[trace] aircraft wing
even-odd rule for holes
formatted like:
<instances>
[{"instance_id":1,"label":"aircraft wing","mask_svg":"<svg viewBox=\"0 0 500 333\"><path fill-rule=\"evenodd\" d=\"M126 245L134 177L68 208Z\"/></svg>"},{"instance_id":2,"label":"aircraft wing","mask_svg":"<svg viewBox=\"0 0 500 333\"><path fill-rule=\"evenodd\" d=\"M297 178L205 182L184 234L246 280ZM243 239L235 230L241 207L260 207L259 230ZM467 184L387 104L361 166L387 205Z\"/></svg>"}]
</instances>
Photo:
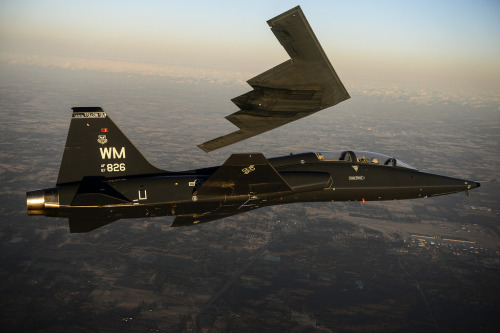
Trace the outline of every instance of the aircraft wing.
<instances>
[{"instance_id":1,"label":"aircraft wing","mask_svg":"<svg viewBox=\"0 0 500 333\"><path fill-rule=\"evenodd\" d=\"M259 206L241 206L239 207L231 205L232 206L220 206L217 210L203 213L201 214L197 214L177 215L173 222L170 227L190 226L196 224L209 222L250 211L259 208Z\"/></svg>"},{"instance_id":2,"label":"aircraft wing","mask_svg":"<svg viewBox=\"0 0 500 333\"><path fill-rule=\"evenodd\" d=\"M186 226L213 221L259 208L268 193L274 195L294 191L298 192L314 189L322 189L328 187L331 182L331 174L322 172L291 172L280 174L261 153L233 154L194 193L199 203L211 198L221 197L220 205L214 209L205 211L201 208L199 213L177 215L171 227ZM239 200L226 200L232 197L239 197Z\"/></svg>"},{"instance_id":3,"label":"aircraft wing","mask_svg":"<svg viewBox=\"0 0 500 333\"><path fill-rule=\"evenodd\" d=\"M208 211L204 211L194 214L177 215L171 227L186 226L213 221L259 208L259 195L267 193L292 191L292 189L288 184L261 153L254 153L250 154L232 154L220 168L202 184L198 190L194 193L199 201L203 201L208 198L218 197L223 198L238 196L248 198L243 201L229 201L223 200L216 209Z\"/></svg>"},{"instance_id":4,"label":"aircraft wing","mask_svg":"<svg viewBox=\"0 0 500 333\"><path fill-rule=\"evenodd\" d=\"M198 145L204 151L209 152L248 138L281 126L342 102L350 97L331 64L299 6L267 21L276 37L288 53L291 59L247 81L253 90L231 100L241 109L225 118L241 129Z\"/></svg>"},{"instance_id":5,"label":"aircraft wing","mask_svg":"<svg viewBox=\"0 0 500 333\"><path fill-rule=\"evenodd\" d=\"M195 193L201 200L208 197L219 196L233 196L258 194L291 191L292 189L288 184L261 153L253 153L251 154L232 154L226 161L216 172L207 179Z\"/></svg>"}]
</instances>

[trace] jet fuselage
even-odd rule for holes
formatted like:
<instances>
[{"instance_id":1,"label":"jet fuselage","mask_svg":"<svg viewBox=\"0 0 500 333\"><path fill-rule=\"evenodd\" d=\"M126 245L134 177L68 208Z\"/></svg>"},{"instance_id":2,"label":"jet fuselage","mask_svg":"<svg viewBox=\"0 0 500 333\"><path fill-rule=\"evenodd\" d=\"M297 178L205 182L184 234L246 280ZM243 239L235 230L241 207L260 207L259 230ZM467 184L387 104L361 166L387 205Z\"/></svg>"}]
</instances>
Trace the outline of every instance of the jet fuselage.
<instances>
[{"instance_id":1,"label":"jet fuselage","mask_svg":"<svg viewBox=\"0 0 500 333\"><path fill-rule=\"evenodd\" d=\"M189 171L110 179L88 178L81 182L64 185L51 189L28 192L28 213L50 216L68 217L75 222L84 217L82 223L73 222L72 231L84 231L95 224L103 225L119 219L176 215L177 217L172 226L190 225L214 220L266 206L300 202L329 201L371 201L422 198L470 190L480 185L475 182L422 172L387 156L366 152L331 152L307 153L274 158L267 160L260 154L235 154L223 166ZM219 177L225 173L227 177Z\"/></svg>"}]
</instances>

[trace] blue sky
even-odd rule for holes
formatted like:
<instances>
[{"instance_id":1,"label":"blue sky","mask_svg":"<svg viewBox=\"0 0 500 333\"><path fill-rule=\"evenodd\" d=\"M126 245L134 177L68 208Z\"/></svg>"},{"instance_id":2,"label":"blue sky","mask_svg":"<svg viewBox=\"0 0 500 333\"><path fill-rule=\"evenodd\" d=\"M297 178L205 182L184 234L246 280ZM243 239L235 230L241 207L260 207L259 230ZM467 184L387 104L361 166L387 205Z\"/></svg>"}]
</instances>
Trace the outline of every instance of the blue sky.
<instances>
[{"instance_id":1,"label":"blue sky","mask_svg":"<svg viewBox=\"0 0 500 333\"><path fill-rule=\"evenodd\" d=\"M198 1L124 1L0 0L0 52L28 55L43 55L129 61L236 71L261 72L287 59L286 54L269 30L265 21L286 10L300 4L322 45L342 79L395 81L434 85L447 84L459 84L500 89L500 1L462 1L458 0L426 1L301 1Z\"/></svg>"}]
</instances>

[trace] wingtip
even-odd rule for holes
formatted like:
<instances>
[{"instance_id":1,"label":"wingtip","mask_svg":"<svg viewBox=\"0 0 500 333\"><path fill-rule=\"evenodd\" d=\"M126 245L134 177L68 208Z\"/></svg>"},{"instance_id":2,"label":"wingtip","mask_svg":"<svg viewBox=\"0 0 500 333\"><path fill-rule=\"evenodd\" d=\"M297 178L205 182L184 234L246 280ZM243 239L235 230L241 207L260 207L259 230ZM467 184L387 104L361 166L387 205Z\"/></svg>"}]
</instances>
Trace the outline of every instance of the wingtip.
<instances>
[{"instance_id":1,"label":"wingtip","mask_svg":"<svg viewBox=\"0 0 500 333\"><path fill-rule=\"evenodd\" d=\"M208 153L212 151L212 149L210 149L207 147L206 146L204 142L203 144L200 144L196 146L198 147L205 152Z\"/></svg>"},{"instance_id":2,"label":"wingtip","mask_svg":"<svg viewBox=\"0 0 500 333\"><path fill-rule=\"evenodd\" d=\"M250 131L239 130L234 132L221 136L198 145L198 147L207 153L230 145L244 140L261 133L259 132L251 133Z\"/></svg>"}]
</instances>

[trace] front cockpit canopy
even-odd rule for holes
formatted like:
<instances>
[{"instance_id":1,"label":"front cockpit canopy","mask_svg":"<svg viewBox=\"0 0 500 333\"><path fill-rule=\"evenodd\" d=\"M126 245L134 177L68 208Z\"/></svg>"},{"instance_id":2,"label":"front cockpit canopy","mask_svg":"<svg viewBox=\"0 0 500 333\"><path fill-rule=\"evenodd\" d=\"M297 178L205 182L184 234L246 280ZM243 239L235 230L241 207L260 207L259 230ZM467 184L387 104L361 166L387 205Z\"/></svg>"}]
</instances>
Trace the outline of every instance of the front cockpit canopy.
<instances>
[{"instance_id":1,"label":"front cockpit canopy","mask_svg":"<svg viewBox=\"0 0 500 333\"><path fill-rule=\"evenodd\" d=\"M378 153L363 151L324 151L320 152L316 152L317 159L323 161L349 161L355 163L367 163L407 168L416 170L417 169L401 161L389 156Z\"/></svg>"}]
</instances>

